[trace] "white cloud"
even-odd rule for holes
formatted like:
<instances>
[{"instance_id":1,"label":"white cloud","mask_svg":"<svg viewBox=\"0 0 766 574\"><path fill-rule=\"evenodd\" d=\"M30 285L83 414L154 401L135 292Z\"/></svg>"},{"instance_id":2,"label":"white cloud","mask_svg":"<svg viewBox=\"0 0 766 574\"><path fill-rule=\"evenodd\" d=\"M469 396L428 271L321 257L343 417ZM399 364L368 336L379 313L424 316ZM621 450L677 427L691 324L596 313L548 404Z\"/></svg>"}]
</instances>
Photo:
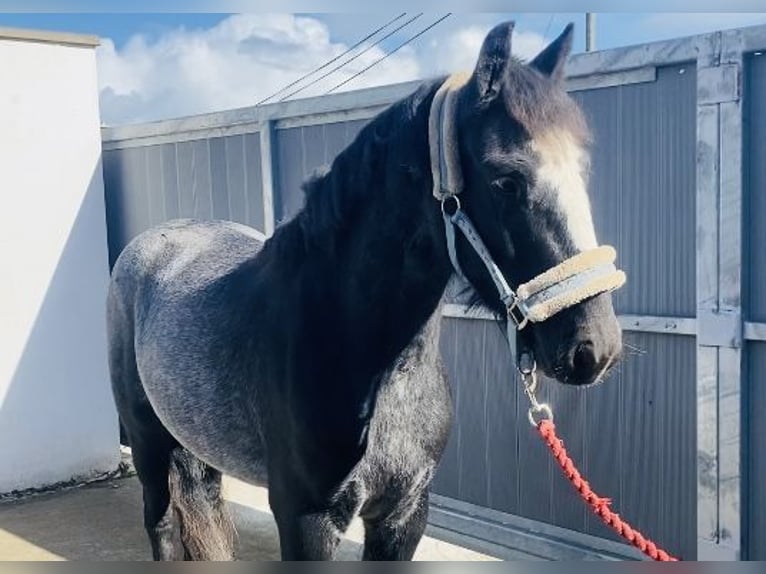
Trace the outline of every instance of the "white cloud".
<instances>
[{"instance_id":1,"label":"white cloud","mask_svg":"<svg viewBox=\"0 0 766 574\"><path fill-rule=\"evenodd\" d=\"M104 40L98 51L102 117L107 125L167 118L248 106L267 96L346 50L346 45L332 40L328 25L315 18L290 15L243 14L229 17L212 28L200 30L175 29L152 41L138 34L118 50L110 39ZM473 67L482 42L491 25L453 25L441 29L437 28L416 46L406 46L340 89L356 89L411 80ZM385 55L381 47L374 47L362 56L297 96L302 97L321 94ZM539 34L517 30L513 40L513 52L523 58L530 58L542 48L544 41ZM310 79L329 71L329 67Z\"/></svg>"},{"instance_id":2,"label":"white cloud","mask_svg":"<svg viewBox=\"0 0 766 574\"><path fill-rule=\"evenodd\" d=\"M485 37L491 29L491 25L480 26L476 25L472 25L456 29L446 37L442 37L432 40L429 51L423 53L422 58L423 65L432 73L445 73L457 70L470 70L474 66ZM512 38L512 53L524 60L532 59L545 45L544 37L536 33L527 31L515 31Z\"/></svg>"},{"instance_id":3,"label":"white cloud","mask_svg":"<svg viewBox=\"0 0 766 574\"><path fill-rule=\"evenodd\" d=\"M119 51L110 40L105 40L98 51L99 78L103 120L111 124L179 116L251 105L345 50L346 46L332 42L327 27L316 19L286 15L245 14L233 16L206 30L177 29L150 43L142 35L135 36ZM405 48L393 55L349 85L355 88L414 79L420 75L420 69L413 50ZM300 94L304 96L320 94L384 55L382 50L375 47L336 73Z\"/></svg>"}]
</instances>

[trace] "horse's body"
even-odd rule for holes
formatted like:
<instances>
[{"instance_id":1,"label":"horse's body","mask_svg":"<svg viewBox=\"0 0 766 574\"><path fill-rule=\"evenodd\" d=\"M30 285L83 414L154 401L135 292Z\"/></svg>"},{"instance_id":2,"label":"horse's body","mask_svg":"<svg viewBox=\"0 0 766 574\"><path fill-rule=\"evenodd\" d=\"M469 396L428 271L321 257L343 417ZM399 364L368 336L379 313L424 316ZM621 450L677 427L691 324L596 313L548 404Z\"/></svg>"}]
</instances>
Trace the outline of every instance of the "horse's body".
<instances>
[{"instance_id":1,"label":"horse's body","mask_svg":"<svg viewBox=\"0 0 766 574\"><path fill-rule=\"evenodd\" d=\"M151 466L181 445L210 467L253 484L268 485L268 460L293 467L301 484L287 491L291 503L300 503L301 491L332 503L348 513L336 519L343 524L359 511L371 515L409 512L411 502L422 498L445 443L452 412L448 385L441 370L438 352L439 310L389 368L374 374L375 384L363 379L357 384L363 391L355 397L330 397L337 382L350 377L341 362L327 356L328 333L313 333L312 322L293 308L302 301L280 274L270 275L266 270L276 262L261 252L262 240L248 228L227 222L173 221L142 234L123 251L115 271L109 301L110 322L115 326L111 362L116 376L115 392L139 465ZM330 311L331 301L325 300L320 314ZM267 357L263 360L243 361L236 357ZM290 334L306 333L301 344ZM302 373L294 372L296 366L306 366ZM172 437L161 428L172 429Z\"/></svg>"},{"instance_id":2,"label":"horse's body","mask_svg":"<svg viewBox=\"0 0 766 574\"><path fill-rule=\"evenodd\" d=\"M429 83L374 118L325 173L308 183L305 208L264 243L258 233L231 222L173 221L135 237L115 262L108 302L111 374L117 407L144 489L145 522L155 558L174 558L173 532L179 522L185 555L192 558L231 558L234 534L220 499L221 472L268 487L284 558L331 558L343 531L358 513L365 521L365 558L411 559L426 525L428 488L445 446L452 418L452 404L438 349L441 299L453 270L444 240L445 226L438 202L432 197L428 139L429 108L440 81ZM461 143L467 186L463 200L500 265L517 284L585 247L592 235L588 209L577 202L582 187L576 153L554 149L537 137L525 169L540 163L540 180L529 179L538 201L518 204L519 194L494 197L482 178L497 179L469 163L502 160L502 147L478 152L475 144ZM589 383L614 360L616 321L605 294L580 304L533 328L530 341L547 371L568 382ZM470 142L502 119L491 93L502 76L495 67L508 60L510 28L497 28L489 38L460 108L461 134ZM536 61L539 72L515 63L538 93L559 95L556 73L571 44L568 32ZM551 98L538 112L533 94L517 134L505 125L504 142L533 137L538 124L570 117L568 103ZM498 309L486 277L464 243L457 243L462 268L486 305ZM575 220L560 212L562 205L588 217ZM561 202L556 199L559 186L570 186Z\"/></svg>"}]
</instances>

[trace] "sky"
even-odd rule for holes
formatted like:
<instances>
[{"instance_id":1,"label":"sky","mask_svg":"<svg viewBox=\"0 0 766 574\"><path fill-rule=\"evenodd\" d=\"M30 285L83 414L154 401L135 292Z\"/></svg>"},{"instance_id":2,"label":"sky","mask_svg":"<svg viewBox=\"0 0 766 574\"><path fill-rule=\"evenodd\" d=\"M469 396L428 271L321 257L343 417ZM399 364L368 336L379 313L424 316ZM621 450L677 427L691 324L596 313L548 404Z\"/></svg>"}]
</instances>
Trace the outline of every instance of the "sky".
<instances>
[{"instance_id":1,"label":"sky","mask_svg":"<svg viewBox=\"0 0 766 574\"><path fill-rule=\"evenodd\" d=\"M93 34L102 38L97 54L102 122L108 126L171 118L253 105L332 59L385 23L390 25L350 54L277 96L294 98L320 95L350 79L336 91L348 90L419 79L472 67L485 33L498 21L516 20L513 51L524 60L532 57L573 21L576 27L575 53L584 50L584 13L455 13L383 60L376 62L446 13L393 10L389 13L138 13L0 13L0 27L28 28ZM766 13L596 13L596 49L605 49L736 27L766 24ZM368 47L365 53L311 86L306 85ZM404 26L376 46L371 44L399 26ZM372 64L368 71L350 78Z\"/></svg>"}]
</instances>

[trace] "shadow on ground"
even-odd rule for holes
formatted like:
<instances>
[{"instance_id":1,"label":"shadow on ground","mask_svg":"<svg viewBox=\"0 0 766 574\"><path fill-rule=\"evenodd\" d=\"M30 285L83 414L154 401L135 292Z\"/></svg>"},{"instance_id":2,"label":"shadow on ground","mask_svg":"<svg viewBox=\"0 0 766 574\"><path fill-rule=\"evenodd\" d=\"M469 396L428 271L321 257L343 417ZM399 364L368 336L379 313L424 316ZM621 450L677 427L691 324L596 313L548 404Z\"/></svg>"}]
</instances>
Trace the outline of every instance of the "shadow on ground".
<instances>
[{"instance_id":1,"label":"shadow on ground","mask_svg":"<svg viewBox=\"0 0 766 574\"><path fill-rule=\"evenodd\" d=\"M143 561L152 559L143 526L141 486L136 477L132 476L53 493L40 495L14 502L0 503L0 561L57 560L84 561ZM249 561L279 560L279 545L276 525L268 507L266 490L250 486L227 477L224 481L224 492L239 533L238 559ZM415 560L492 560L492 558L426 535L422 541L415 556ZM355 521L340 546L337 558L341 560L358 560L362 553L362 525Z\"/></svg>"},{"instance_id":2,"label":"shadow on ground","mask_svg":"<svg viewBox=\"0 0 766 574\"><path fill-rule=\"evenodd\" d=\"M24 500L0 505L0 561L15 560L127 561L151 560L148 542L142 526L142 505L140 484L135 477L108 481L81 488L37 496ZM229 505L240 535L239 560L279 560L279 547L276 526L270 513L229 500ZM339 555L340 559L356 560L361 552L361 545L350 540L344 540Z\"/></svg>"}]
</instances>

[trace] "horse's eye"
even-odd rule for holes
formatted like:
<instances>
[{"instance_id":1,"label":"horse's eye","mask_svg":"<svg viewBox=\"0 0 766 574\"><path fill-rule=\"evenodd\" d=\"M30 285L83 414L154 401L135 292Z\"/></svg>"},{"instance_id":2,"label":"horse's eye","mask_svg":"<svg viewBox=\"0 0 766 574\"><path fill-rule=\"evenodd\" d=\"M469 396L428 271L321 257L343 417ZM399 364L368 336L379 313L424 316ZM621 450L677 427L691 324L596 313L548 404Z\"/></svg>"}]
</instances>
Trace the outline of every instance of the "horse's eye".
<instances>
[{"instance_id":1,"label":"horse's eye","mask_svg":"<svg viewBox=\"0 0 766 574\"><path fill-rule=\"evenodd\" d=\"M514 172L506 176L499 178L492 183L493 190L501 193L522 196L526 194L527 186L527 179L519 172Z\"/></svg>"}]
</instances>

